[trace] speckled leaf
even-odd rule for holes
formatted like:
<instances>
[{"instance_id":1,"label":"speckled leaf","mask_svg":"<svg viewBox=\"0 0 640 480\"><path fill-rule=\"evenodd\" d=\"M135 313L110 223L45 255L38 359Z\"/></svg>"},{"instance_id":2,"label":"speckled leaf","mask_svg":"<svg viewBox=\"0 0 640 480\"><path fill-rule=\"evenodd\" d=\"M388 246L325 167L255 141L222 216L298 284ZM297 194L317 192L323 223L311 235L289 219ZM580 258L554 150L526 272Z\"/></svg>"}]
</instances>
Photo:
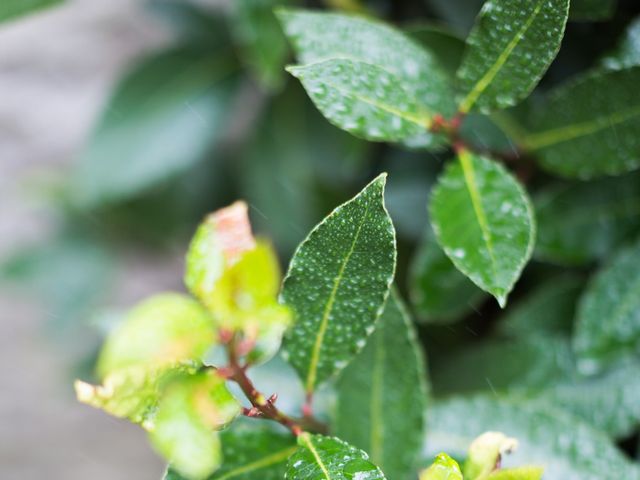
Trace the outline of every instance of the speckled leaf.
<instances>
[{"instance_id":1,"label":"speckled leaf","mask_svg":"<svg viewBox=\"0 0 640 480\"><path fill-rule=\"evenodd\" d=\"M512 337L520 337L536 335L547 336L551 334L564 334L568 335L572 332L578 298L584 286L584 280L577 276L566 275L549 278L513 305L499 321L498 331Z\"/></svg>"},{"instance_id":2,"label":"speckled leaf","mask_svg":"<svg viewBox=\"0 0 640 480\"><path fill-rule=\"evenodd\" d=\"M418 104L417 100L397 76L376 65L345 59L332 59L299 67L289 67L288 71L300 80L317 107L331 123L361 138L376 141L399 141L418 136L430 127L432 115Z\"/></svg>"},{"instance_id":3,"label":"speckled leaf","mask_svg":"<svg viewBox=\"0 0 640 480\"><path fill-rule=\"evenodd\" d=\"M576 352L579 358L580 368L586 372L597 371L625 356L640 355L640 267L640 243L618 253L606 267L596 275L580 301L578 312L574 339Z\"/></svg>"},{"instance_id":4,"label":"speckled leaf","mask_svg":"<svg viewBox=\"0 0 640 480\"><path fill-rule=\"evenodd\" d=\"M285 480L351 480L355 479L366 480L385 480L385 476L377 466L370 462L366 453L337 438L304 433L298 437L299 448L289 459L285 476Z\"/></svg>"},{"instance_id":5,"label":"speckled leaf","mask_svg":"<svg viewBox=\"0 0 640 480\"><path fill-rule=\"evenodd\" d=\"M427 395L426 374L423 355L410 319L397 293L392 291L374 332L363 350L342 373L337 384L338 395L334 426L336 435L367 452L373 461L392 479L408 478L414 472L422 442Z\"/></svg>"},{"instance_id":6,"label":"speckled leaf","mask_svg":"<svg viewBox=\"0 0 640 480\"><path fill-rule=\"evenodd\" d=\"M296 323L287 334L285 341L285 355L300 375L307 392L313 392L318 385L343 368L364 346L368 335L373 331L375 322L382 311L394 276L396 252L394 228L384 205L384 187L386 178L383 174L370 183L361 193L335 210L318 225L298 248L292 260L284 283L282 296L286 304L293 310Z\"/></svg>"},{"instance_id":7,"label":"speckled leaf","mask_svg":"<svg viewBox=\"0 0 640 480\"><path fill-rule=\"evenodd\" d=\"M631 67L635 65L640 65L640 16L630 23L622 39L613 53L602 60L606 68L619 69Z\"/></svg>"},{"instance_id":8,"label":"speckled leaf","mask_svg":"<svg viewBox=\"0 0 640 480\"><path fill-rule=\"evenodd\" d=\"M234 95L237 83L232 73L235 68L234 61L224 55L212 57L210 47L184 46L155 54L141 62L120 81L96 126L86 147L80 154L72 185L76 201L84 206L90 207L129 199L187 169L202 159L223 130L223 123Z\"/></svg>"},{"instance_id":9,"label":"speckled leaf","mask_svg":"<svg viewBox=\"0 0 640 480\"><path fill-rule=\"evenodd\" d=\"M412 262L410 273L409 292L413 307L419 319L427 323L437 324L454 322L461 316L475 308L486 296L485 292L481 290L459 271L437 243L433 234L429 228Z\"/></svg>"},{"instance_id":10,"label":"speckled leaf","mask_svg":"<svg viewBox=\"0 0 640 480\"><path fill-rule=\"evenodd\" d=\"M165 388L159 401L153 427L149 429L149 438L155 449L168 460L174 469L189 480L200 480L205 478L218 468L222 461L219 436L214 432L230 422L240 411L240 406L228 391L222 378L214 370L193 375L178 376Z\"/></svg>"},{"instance_id":11,"label":"speckled leaf","mask_svg":"<svg viewBox=\"0 0 640 480\"><path fill-rule=\"evenodd\" d=\"M607 68L618 69L628 68L633 66L640 65L640 17L638 17L628 26L622 39L614 51L603 59L603 63Z\"/></svg>"},{"instance_id":12,"label":"speckled leaf","mask_svg":"<svg viewBox=\"0 0 640 480\"><path fill-rule=\"evenodd\" d=\"M583 264L606 257L621 244L640 232L640 174L632 173L621 177L600 179L587 182L563 183L549 186L541 191L534 199L534 204L538 226L538 233L534 257L540 260L561 264Z\"/></svg>"},{"instance_id":13,"label":"speckled leaf","mask_svg":"<svg viewBox=\"0 0 640 480\"><path fill-rule=\"evenodd\" d=\"M299 61L305 65L331 59L348 59L354 62L362 62L386 71L381 73L387 80L393 79L402 86L401 90L408 93L408 98L402 102L416 101L420 111L430 114L440 113L447 117L456 112L449 80L433 55L422 48L415 42L399 31L379 22L361 17L340 14L315 12L300 10L281 10L278 14L286 34L293 45ZM432 146L442 143L442 139L431 134L424 129L415 136L405 139L404 143L410 146L421 147ZM380 81L373 90L365 90L360 86L360 93L369 97L376 97L378 89L385 87Z\"/></svg>"},{"instance_id":14,"label":"speckled leaf","mask_svg":"<svg viewBox=\"0 0 640 480\"><path fill-rule=\"evenodd\" d=\"M5 21L12 20L18 17L32 13L34 13L42 9L50 8L61 3L65 0L3 0L0 6L0 23Z\"/></svg>"},{"instance_id":15,"label":"speckled leaf","mask_svg":"<svg viewBox=\"0 0 640 480\"><path fill-rule=\"evenodd\" d=\"M432 223L438 241L454 264L478 286L492 294L503 307L508 295L532 253L535 235L535 225L531 205L523 188L502 166L488 159L462 150L458 156L458 162L452 162L445 170L433 192L430 207Z\"/></svg>"},{"instance_id":16,"label":"speckled leaf","mask_svg":"<svg viewBox=\"0 0 640 480\"><path fill-rule=\"evenodd\" d=\"M243 59L253 71L261 83L268 89L279 89L283 83L283 69L288 51L284 35L273 12L274 7L289 3L285 0L235 0L231 2L233 21L231 25L237 42L240 46Z\"/></svg>"},{"instance_id":17,"label":"speckled leaf","mask_svg":"<svg viewBox=\"0 0 640 480\"><path fill-rule=\"evenodd\" d=\"M600 21L609 19L614 14L616 5L616 0L571 0L570 13L570 20L575 21Z\"/></svg>"},{"instance_id":18,"label":"speckled leaf","mask_svg":"<svg viewBox=\"0 0 640 480\"><path fill-rule=\"evenodd\" d=\"M264 428L254 425L243 425L238 429L235 424L230 429L221 432L220 437L222 445L222 463L220 467L208 480L280 480L284 478L287 460L297 449L294 437L289 434L276 432L272 429ZM170 469L165 476L165 480L187 480L177 472Z\"/></svg>"},{"instance_id":19,"label":"speckled leaf","mask_svg":"<svg viewBox=\"0 0 640 480\"><path fill-rule=\"evenodd\" d=\"M538 157L540 165L549 171L562 176L586 179L607 175L616 175L640 168L640 137L636 134L640 128L640 97L637 93L637 87L640 82L640 66L614 72L598 70L558 88L552 92L547 103L531 119L532 132L525 143L525 147L534 152Z\"/></svg>"},{"instance_id":20,"label":"speckled leaf","mask_svg":"<svg viewBox=\"0 0 640 480\"><path fill-rule=\"evenodd\" d=\"M515 453L504 459L503 466L531 464L544 466L544 478L568 480L634 480L640 479L640 470L623 455L604 434L583 423L576 418L556 410L546 402L520 402L507 399L500 400L491 395L466 398L452 398L446 401L436 403L429 411L429 430L427 434L427 454L445 450L454 456L464 457L469 444L477 435L487 431L501 431L519 440L519 447Z\"/></svg>"},{"instance_id":21,"label":"speckled leaf","mask_svg":"<svg viewBox=\"0 0 640 480\"><path fill-rule=\"evenodd\" d=\"M463 480L462 472L457 462L446 454L444 453L439 453L430 467L420 473L419 480Z\"/></svg>"},{"instance_id":22,"label":"speckled leaf","mask_svg":"<svg viewBox=\"0 0 640 480\"><path fill-rule=\"evenodd\" d=\"M477 110L485 112L498 108L505 108L516 104L531 92L547 69L559 50L568 16L569 0L533 0L524 2L520 0L488 0L484 5L467 40L467 49L457 75L464 95L459 107L462 112Z\"/></svg>"}]
</instances>

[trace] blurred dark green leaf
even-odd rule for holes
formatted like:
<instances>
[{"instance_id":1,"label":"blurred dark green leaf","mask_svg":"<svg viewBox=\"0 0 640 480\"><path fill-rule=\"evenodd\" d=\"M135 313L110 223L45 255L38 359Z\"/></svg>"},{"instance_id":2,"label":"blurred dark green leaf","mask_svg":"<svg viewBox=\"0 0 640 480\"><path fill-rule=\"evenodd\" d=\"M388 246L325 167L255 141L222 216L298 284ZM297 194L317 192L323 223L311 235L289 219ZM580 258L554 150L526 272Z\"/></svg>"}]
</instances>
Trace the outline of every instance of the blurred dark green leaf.
<instances>
[{"instance_id":1,"label":"blurred dark green leaf","mask_svg":"<svg viewBox=\"0 0 640 480\"><path fill-rule=\"evenodd\" d=\"M603 63L607 68L618 69L628 68L640 64L640 18L635 18L628 26L621 41L619 43L614 51L603 59Z\"/></svg>"},{"instance_id":2,"label":"blurred dark green leaf","mask_svg":"<svg viewBox=\"0 0 640 480\"><path fill-rule=\"evenodd\" d=\"M158 53L145 60L126 75L114 92L87 146L80 156L73 180L74 195L80 204L90 206L120 201L133 197L204 160L228 122L229 106L236 89L235 66L233 61L220 53L201 47L185 46Z\"/></svg>"},{"instance_id":3,"label":"blurred dark green leaf","mask_svg":"<svg viewBox=\"0 0 640 480\"><path fill-rule=\"evenodd\" d=\"M421 45L428 51L432 53L440 64L449 74L453 78L461 62L465 47L464 39L448 29L446 27L434 24L415 24L406 28L406 33Z\"/></svg>"},{"instance_id":4,"label":"blurred dark green leaf","mask_svg":"<svg viewBox=\"0 0 640 480\"><path fill-rule=\"evenodd\" d=\"M562 264L581 264L606 257L614 249L629 238L640 232L640 175L634 173L620 177L603 179L582 183L563 183L549 184L533 199L538 222L538 239L534 256L541 260Z\"/></svg>"},{"instance_id":5,"label":"blurred dark green leaf","mask_svg":"<svg viewBox=\"0 0 640 480\"><path fill-rule=\"evenodd\" d=\"M614 14L616 6L616 0L571 0L570 16L570 20L575 21L600 21L609 19Z\"/></svg>"},{"instance_id":6,"label":"blurred dark green leaf","mask_svg":"<svg viewBox=\"0 0 640 480\"><path fill-rule=\"evenodd\" d=\"M364 349L342 373L337 384L337 403L334 426L337 436L368 452L372 461L380 467L391 478L408 478L416 469L423 438L427 397L426 373L423 354L416 340L416 334L409 316L397 293L392 291L374 332L368 340Z\"/></svg>"}]
</instances>

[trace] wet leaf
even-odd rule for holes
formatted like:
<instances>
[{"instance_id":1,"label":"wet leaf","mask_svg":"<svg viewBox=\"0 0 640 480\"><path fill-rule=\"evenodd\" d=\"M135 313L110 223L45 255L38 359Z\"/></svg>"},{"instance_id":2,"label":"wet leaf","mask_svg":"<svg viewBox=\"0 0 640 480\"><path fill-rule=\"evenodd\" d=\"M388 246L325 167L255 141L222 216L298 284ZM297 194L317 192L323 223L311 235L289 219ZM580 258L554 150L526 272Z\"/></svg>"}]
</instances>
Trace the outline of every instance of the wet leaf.
<instances>
[{"instance_id":1,"label":"wet leaf","mask_svg":"<svg viewBox=\"0 0 640 480\"><path fill-rule=\"evenodd\" d=\"M212 480L280 480L284 478L287 460L297 449L294 437L289 434L280 433L268 428L261 428L255 425L244 425L238 428L235 423L231 428L220 433L220 438L222 445L222 463L219 469L208 478ZM165 480L186 480L177 472L170 469L165 476Z\"/></svg>"},{"instance_id":2,"label":"wet leaf","mask_svg":"<svg viewBox=\"0 0 640 480\"><path fill-rule=\"evenodd\" d=\"M222 131L230 102L234 95L236 84L233 74L234 62L222 55L212 59L209 48L184 46L154 54L139 64L122 79L109 100L85 149L81 152L73 179L73 190L76 200L83 206L94 207L104 203L112 203L132 198L147 190L188 169L203 159Z\"/></svg>"},{"instance_id":3,"label":"wet leaf","mask_svg":"<svg viewBox=\"0 0 640 480\"><path fill-rule=\"evenodd\" d=\"M592 428L574 417L557 410L546 402L530 402L497 398L491 395L467 398L455 397L435 404L429 411L427 442L427 452L432 455L434 451L447 450L451 455L463 457L471 441L485 431L500 431L519 440L519 449L507 458L505 463L520 465L526 464L544 465L544 478L570 480L603 480L640 479L640 469L626 458L603 433Z\"/></svg>"},{"instance_id":4,"label":"wet leaf","mask_svg":"<svg viewBox=\"0 0 640 480\"><path fill-rule=\"evenodd\" d=\"M422 442L427 395L426 373L423 355L410 319L397 293L393 291L387 301L385 309L378 322L376 330L368 340L364 349L341 374L337 384L338 395L334 426L336 435L367 452L373 462L381 468L391 478L406 478L414 472Z\"/></svg>"},{"instance_id":5,"label":"wet leaf","mask_svg":"<svg viewBox=\"0 0 640 480\"><path fill-rule=\"evenodd\" d=\"M559 50L568 16L569 0L535 0L524 2L517 0L488 0L484 5L467 40L467 49L457 75L462 90L465 94L458 108L465 113L474 110L485 112L495 109L501 109L514 105L529 95L549 66Z\"/></svg>"},{"instance_id":6,"label":"wet leaf","mask_svg":"<svg viewBox=\"0 0 640 480\"><path fill-rule=\"evenodd\" d=\"M634 173L620 177L599 179L588 182L552 184L542 190L534 199L538 228L537 242L534 257L542 260L560 264L581 264L604 258L629 238L640 232L640 175Z\"/></svg>"},{"instance_id":7,"label":"wet leaf","mask_svg":"<svg viewBox=\"0 0 640 480\"><path fill-rule=\"evenodd\" d=\"M501 306L505 306L507 297L532 253L535 235L535 225L531 205L523 188L502 166L486 158L461 150L457 161L450 164L440 178L433 192L430 207L432 223L438 241L454 264L477 285L494 296Z\"/></svg>"},{"instance_id":8,"label":"wet leaf","mask_svg":"<svg viewBox=\"0 0 640 480\"><path fill-rule=\"evenodd\" d=\"M425 50L401 32L379 22L355 16L330 13L322 13L300 10L281 10L278 14L286 34L295 49L299 62L310 67L313 63L330 60L347 59L356 64L368 64L369 68L362 66L362 70L370 74L375 71L409 95L402 103L417 102L420 111L431 115L439 113L447 117L452 115L455 110L448 78L433 55ZM417 147L433 146L442 142L424 129L403 142L409 145ZM360 88L360 93L370 98L378 96L377 91L382 86L380 81L373 90ZM378 135L374 135L374 139L379 139Z\"/></svg>"},{"instance_id":9,"label":"wet leaf","mask_svg":"<svg viewBox=\"0 0 640 480\"><path fill-rule=\"evenodd\" d=\"M640 354L640 268L640 245L638 243L619 252L593 279L581 299L579 305L574 340L574 344L581 370L590 373L598 371L622 358Z\"/></svg>"},{"instance_id":10,"label":"wet leaf","mask_svg":"<svg viewBox=\"0 0 640 480\"><path fill-rule=\"evenodd\" d=\"M419 136L430 127L433 114L422 107L412 93L403 84L400 78L375 65L344 59L332 59L299 67L289 67L288 71L300 80L317 107L331 123L359 137L374 141L403 141Z\"/></svg>"},{"instance_id":11,"label":"wet leaf","mask_svg":"<svg viewBox=\"0 0 640 480\"><path fill-rule=\"evenodd\" d=\"M377 466L370 462L366 453L337 438L304 433L298 437L299 448L289 459L285 476L285 480L384 480L385 476Z\"/></svg>"},{"instance_id":12,"label":"wet leaf","mask_svg":"<svg viewBox=\"0 0 640 480\"><path fill-rule=\"evenodd\" d=\"M386 178L383 174L370 183L361 193L335 210L318 225L298 248L290 264L283 288L282 296L286 304L293 310L296 323L286 336L285 354L300 376L308 393L313 392L318 385L343 368L364 346L367 337L373 330L376 319L382 312L394 274L396 253L394 229L384 205L383 195Z\"/></svg>"},{"instance_id":13,"label":"wet leaf","mask_svg":"<svg viewBox=\"0 0 640 480\"><path fill-rule=\"evenodd\" d=\"M569 82L553 91L544 105L531 120L533 131L525 142L525 147L537 154L540 165L550 172L565 177L585 179L608 175L618 175L640 167L640 138L637 134L640 124L640 97L635 93L640 79L640 66L618 71L596 71Z\"/></svg>"}]
</instances>

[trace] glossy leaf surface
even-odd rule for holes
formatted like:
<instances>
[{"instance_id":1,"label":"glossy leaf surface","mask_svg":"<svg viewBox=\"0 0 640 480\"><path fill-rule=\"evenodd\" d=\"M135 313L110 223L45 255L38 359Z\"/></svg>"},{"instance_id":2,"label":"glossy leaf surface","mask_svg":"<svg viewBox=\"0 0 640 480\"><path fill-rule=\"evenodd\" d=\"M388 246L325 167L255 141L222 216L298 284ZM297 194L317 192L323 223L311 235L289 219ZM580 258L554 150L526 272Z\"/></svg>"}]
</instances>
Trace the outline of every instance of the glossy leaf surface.
<instances>
[{"instance_id":1,"label":"glossy leaf surface","mask_svg":"<svg viewBox=\"0 0 640 480\"><path fill-rule=\"evenodd\" d=\"M523 188L502 166L488 159L462 150L458 156L458 162L452 162L445 170L433 192L430 207L432 223L438 241L454 264L477 285L490 293L504 306L508 295L532 253L535 235L535 225L531 205Z\"/></svg>"},{"instance_id":2,"label":"glossy leaf surface","mask_svg":"<svg viewBox=\"0 0 640 480\"><path fill-rule=\"evenodd\" d=\"M318 385L343 368L364 346L367 336L373 331L375 322L382 311L394 275L396 253L394 229L384 205L385 176L381 175L372 182L358 195L335 210L318 225L298 248L291 262L284 283L282 295L285 302L294 312L295 324L286 335L285 354L300 376L307 392L313 392Z\"/></svg>"},{"instance_id":3,"label":"glossy leaf surface","mask_svg":"<svg viewBox=\"0 0 640 480\"><path fill-rule=\"evenodd\" d=\"M373 462L377 465L391 478L405 478L415 471L416 460L421 448L427 399L426 373L423 355L410 319L397 293L393 291L390 296L374 332L368 340L366 346L342 373L337 384L338 397L334 425L336 435L367 452Z\"/></svg>"}]
</instances>

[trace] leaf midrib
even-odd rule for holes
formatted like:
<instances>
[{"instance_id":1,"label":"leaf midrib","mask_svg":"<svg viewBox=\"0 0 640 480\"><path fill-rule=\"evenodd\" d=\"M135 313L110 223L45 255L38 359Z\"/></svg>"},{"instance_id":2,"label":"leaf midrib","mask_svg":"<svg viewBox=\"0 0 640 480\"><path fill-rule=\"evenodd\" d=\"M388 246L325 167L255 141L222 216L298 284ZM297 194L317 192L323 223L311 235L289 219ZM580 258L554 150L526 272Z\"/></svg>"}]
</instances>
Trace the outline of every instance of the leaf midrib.
<instances>
[{"instance_id":1,"label":"leaf midrib","mask_svg":"<svg viewBox=\"0 0 640 480\"><path fill-rule=\"evenodd\" d=\"M332 480L329 472L327 468L324 464L318 452L312 442L308 433L304 433L301 437L306 446L312 454L316 462L322 471L324 476L326 480Z\"/></svg>"},{"instance_id":2,"label":"leaf midrib","mask_svg":"<svg viewBox=\"0 0 640 480\"><path fill-rule=\"evenodd\" d=\"M636 106L631 108L591 120L561 127L537 133L531 134L524 143L525 147L530 150L537 150L585 136L587 136L625 122L637 116L640 116L640 106Z\"/></svg>"},{"instance_id":3,"label":"leaf midrib","mask_svg":"<svg viewBox=\"0 0 640 480\"><path fill-rule=\"evenodd\" d=\"M317 371L321 349L328 325L330 315L332 311L336 296L347 266L355 249L355 246L359 238L360 233L368 215L370 204L367 204L366 208L351 245L336 277L334 283L332 290L325 306L320 326L313 349L307 377L306 388L307 394L314 391L317 375Z\"/></svg>"},{"instance_id":4,"label":"leaf midrib","mask_svg":"<svg viewBox=\"0 0 640 480\"><path fill-rule=\"evenodd\" d=\"M481 230L483 238L489 254L495 283L498 277L497 270L497 261L495 255L490 227L484 209L479 191L478 192L473 164L473 160L470 154L463 150L459 153L459 157L465 181L478 224Z\"/></svg>"},{"instance_id":5,"label":"leaf midrib","mask_svg":"<svg viewBox=\"0 0 640 480\"><path fill-rule=\"evenodd\" d=\"M534 10L523 26L516 33L512 39L498 57L493 65L488 69L483 77L479 80L461 103L459 108L462 113L467 113L472 108L500 71L524 36L527 31L531 26L540 12L543 4L545 0L539 0Z\"/></svg>"}]
</instances>

